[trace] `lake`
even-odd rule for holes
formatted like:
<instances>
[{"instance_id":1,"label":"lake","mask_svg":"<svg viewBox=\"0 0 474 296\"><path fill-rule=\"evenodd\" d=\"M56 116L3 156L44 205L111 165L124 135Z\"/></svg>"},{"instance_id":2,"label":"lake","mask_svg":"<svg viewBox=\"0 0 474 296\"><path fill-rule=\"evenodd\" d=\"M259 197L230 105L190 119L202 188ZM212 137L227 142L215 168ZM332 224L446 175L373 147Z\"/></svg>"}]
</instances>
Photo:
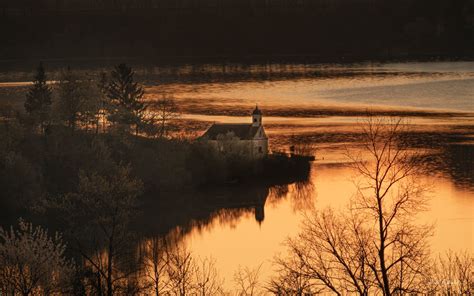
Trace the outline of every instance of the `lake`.
<instances>
[{"instance_id":1,"label":"lake","mask_svg":"<svg viewBox=\"0 0 474 296\"><path fill-rule=\"evenodd\" d=\"M274 151L287 150L290 143L302 142L315 144L317 160L313 163L309 183L266 188L256 193L263 196L262 207L253 206L214 209L204 218L191 216L184 222L186 230L180 221L171 232L178 233L183 244L199 257L213 257L226 282L226 288L232 287L233 272L240 266L256 267L262 264L261 280L266 281L272 270L272 259L279 253L285 252L284 242L287 237L297 234L303 214L313 208L344 207L356 189L352 182L353 172L347 166L347 159L344 154L345 148L358 149L360 137L358 125L368 110L379 115L404 116L410 126L409 138L413 148L421 149L431 156L428 160L433 169L429 175L420 176L421 180L431 185L429 210L416 218L421 222L436 223L436 230L432 242L432 251L436 253L448 250L474 250L474 62L454 62L366 63L346 65L330 64L240 64L236 63L165 66L136 64L138 77L146 85L147 99L152 102L164 95L172 95L178 102L183 113L181 118L189 136L198 136L213 122L250 122L250 114L256 103L263 112L263 122L270 140L270 149ZM26 71L5 67L0 76L0 97L8 98L14 104L22 103L24 90L31 75ZM83 66L78 68L85 73L110 68L105 64L101 66ZM239 188L238 195L254 194L255 188ZM51 65L53 81L61 64L57 62ZM148 220L150 224L160 219L159 215Z\"/></svg>"}]
</instances>

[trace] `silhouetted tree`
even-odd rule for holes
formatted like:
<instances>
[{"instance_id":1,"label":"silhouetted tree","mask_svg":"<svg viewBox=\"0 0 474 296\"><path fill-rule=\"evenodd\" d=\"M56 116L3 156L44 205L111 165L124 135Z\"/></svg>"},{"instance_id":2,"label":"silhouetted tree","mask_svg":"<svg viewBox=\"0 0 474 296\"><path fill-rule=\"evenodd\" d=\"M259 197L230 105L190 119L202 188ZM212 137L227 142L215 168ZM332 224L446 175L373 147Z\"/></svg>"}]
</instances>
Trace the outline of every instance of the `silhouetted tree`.
<instances>
[{"instance_id":1,"label":"silhouetted tree","mask_svg":"<svg viewBox=\"0 0 474 296\"><path fill-rule=\"evenodd\" d=\"M261 264L255 268L243 267L239 266L237 270L234 273L234 281L236 288L237 295L242 296L254 296L263 294L260 288L260 270L262 266Z\"/></svg>"},{"instance_id":2,"label":"silhouetted tree","mask_svg":"<svg viewBox=\"0 0 474 296\"><path fill-rule=\"evenodd\" d=\"M347 212L336 213L332 210L316 211L305 219L301 233L295 238L287 241L292 260L280 260L279 265L283 270L300 273L308 278L314 286L324 288L337 294L354 293L361 295L380 293L387 295L406 293L423 293L423 284L426 280L425 275L430 268L428 240L432 233L432 227L413 223L415 215L426 208L425 188L417 178L423 167L417 154L407 150L404 142L405 126L401 120L389 120L369 116L363 127L363 153L348 153L352 166L358 174L356 196L352 199ZM293 268L296 260L296 266L301 270Z\"/></svg>"},{"instance_id":3,"label":"silhouetted tree","mask_svg":"<svg viewBox=\"0 0 474 296\"><path fill-rule=\"evenodd\" d=\"M454 252L450 250L443 255L440 255L435 262L433 272L427 275L431 278L427 279L430 294L445 295L445 296L452 295L471 295L474 289L474 257L468 251L460 252Z\"/></svg>"},{"instance_id":4,"label":"silhouetted tree","mask_svg":"<svg viewBox=\"0 0 474 296\"><path fill-rule=\"evenodd\" d=\"M131 68L124 64L120 64L112 71L110 80L107 89L107 95L111 102L109 120L115 123L128 126L134 126L136 135L138 134L145 117L145 113L147 106L142 99L144 95L144 90L141 85L134 81L134 73Z\"/></svg>"},{"instance_id":5,"label":"silhouetted tree","mask_svg":"<svg viewBox=\"0 0 474 296\"><path fill-rule=\"evenodd\" d=\"M128 228L137 208L137 197L142 193L142 185L140 181L130 176L130 170L126 167L119 166L110 168L110 172L106 174L99 174L95 172L81 172L77 191L48 200L47 207L60 211L68 229L68 235L74 242L74 246L97 276L95 284L97 291L105 291L105 295L112 295L129 284L127 275L133 274L139 267L134 265L134 253L128 244L131 234Z\"/></svg>"},{"instance_id":6,"label":"silhouetted tree","mask_svg":"<svg viewBox=\"0 0 474 296\"><path fill-rule=\"evenodd\" d=\"M30 117L35 124L40 124L41 132L44 133L46 125L50 119L50 110L52 102L52 92L50 88L47 83L47 79L44 68L42 63L40 63L37 70L33 84L30 88L26 96L26 100L24 106Z\"/></svg>"},{"instance_id":7,"label":"silhouetted tree","mask_svg":"<svg viewBox=\"0 0 474 296\"><path fill-rule=\"evenodd\" d=\"M141 251L143 254L143 272L145 276L145 281L149 282L150 290L152 290L156 296L162 295L168 293L170 288L170 282L167 276L167 270L169 262L169 247L165 239L157 238L153 238L141 244Z\"/></svg>"},{"instance_id":8,"label":"silhouetted tree","mask_svg":"<svg viewBox=\"0 0 474 296\"><path fill-rule=\"evenodd\" d=\"M196 265L195 280L195 294L202 296L213 295L223 295L224 293L223 284L224 280L220 277L219 272L216 267L216 262L214 258L210 258L199 259Z\"/></svg>"},{"instance_id":9,"label":"silhouetted tree","mask_svg":"<svg viewBox=\"0 0 474 296\"><path fill-rule=\"evenodd\" d=\"M171 286L171 290L174 295L184 296L192 293L195 288L194 278L196 273L196 266L195 261L190 252L186 248L182 246L176 245L173 250L169 253L167 271L167 276L169 280Z\"/></svg>"},{"instance_id":10,"label":"silhouetted tree","mask_svg":"<svg viewBox=\"0 0 474 296\"><path fill-rule=\"evenodd\" d=\"M158 100L155 105L156 122L157 121L159 125L159 137L163 138L167 136L169 131L171 128L171 123L175 120L180 116L178 107L175 100L170 97L163 97L162 99Z\"/></svg>"},{"instance_id":11,"label":"silhouetted tree","mask_svg":"<svg viewBox=\"0 0 474 296\"><path fill-rule=\"evenodd\" d=\"M277 275L271 279L266 288L270 292L276 295L296 295L300 296L307 295L311 295L322 292L322 289L314 288L315 285L310 276L306 274L304 269L305 267L301 261L293 257L291 257L282 259L278 258L276 264L279 268L276 272Z\"/></svg>"}]
</instances>

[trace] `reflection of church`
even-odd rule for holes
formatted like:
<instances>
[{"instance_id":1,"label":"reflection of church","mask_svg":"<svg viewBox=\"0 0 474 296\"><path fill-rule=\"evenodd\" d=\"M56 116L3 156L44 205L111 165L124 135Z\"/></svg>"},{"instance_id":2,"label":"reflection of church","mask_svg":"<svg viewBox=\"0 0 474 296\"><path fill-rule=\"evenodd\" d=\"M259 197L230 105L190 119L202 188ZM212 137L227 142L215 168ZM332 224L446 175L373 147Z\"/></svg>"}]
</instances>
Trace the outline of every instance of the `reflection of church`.
<instances>
[{"instance_id":1,"label":"reflection of church","mask_svg":"<svg viewBox=\"0 0 474 296\"><path fill-rule=\"evenodd\" d=\"M265 215L265 214L264 210L266 201L269 194L269 188L267 187L266 186L265 190L256 190L254 209L255 220L260 224L264 221Z\"/></svg>"},{"instance_id":2,"label":"reflection of church","mask_svg":"<svg viewBox=\"0 0 474 296\"><path fill-rule=\"evenodd\" d=\"M262 204L258 204L254 206L255 217L256 221L260 224L264 221L265 216L264 209L265 203L265 199Z\"/></svg>"},{"instance_id":3,"label":"reflection of church","mask_svg":"<svg viewBox=\"0 0 474 296\"><path fill-rule=\"evenodd\" d=\"M270 191L269 186L260 185L258 186L241 186L229 188L224 192L220 192L220 196L224 197L225 201L219 205L220 208L226 210L220 210L218 215L222 221L232 223L239 219L244 215L250 214L253 212L255 219L261 225L265 218L265 211L264 207Z\"/></svg>"}]
</instances>

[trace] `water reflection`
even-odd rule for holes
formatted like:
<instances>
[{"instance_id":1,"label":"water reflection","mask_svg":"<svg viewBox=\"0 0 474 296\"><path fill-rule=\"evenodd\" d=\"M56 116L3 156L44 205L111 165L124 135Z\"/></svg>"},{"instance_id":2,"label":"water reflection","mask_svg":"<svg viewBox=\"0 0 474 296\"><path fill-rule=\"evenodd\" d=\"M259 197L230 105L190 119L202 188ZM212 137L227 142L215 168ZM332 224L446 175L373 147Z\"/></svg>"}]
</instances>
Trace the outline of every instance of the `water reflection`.
<instances>
[{"instance_id":1,"label":"water reflection","mask_svg":"<svg viewBox=\"0 0 474 296\"><path fill-rule=\"evenodd\" d=\"M472 93L474 82L473 62L465 63L429 63L418 65L407 63L385 65L381 64L348 65L258 64L185 65L165 67L145 66L136 68L141 79L146 85L150 101L164 93L171 93L176 97L184 112L182 126L196 132L196 136L213 121L240 122L247 120L249 106L259 102L265 110L265 125L273 149L278 150L288 147L291 141L316 143L318 162L314 165L310 179L290 184L256 184L180 194L163 192L158 196L149 197L143 206L144 212L136 222L136 227L142 235L142 240L165 237L174 242L185 244L197 255L215 257L223 274L229 280L239 264L251 266L269 260L278 252L282 251L281 244L286 237L298 232L301 213L312 208L337 207L343 205L354 192L354 187L350 180L351 171L344 166L346 159L343 155L345 145L356 149L361 135L354 127L358 117L365 114L367 106L377 106L377 113L383 115L398 115L410 117L412 132L407 135L411 148L426 151L426 162L431 168L431 175L422 177L435 185L432 210L427 214L429 220L438 220L435 251L450 248L472 248L474 185L474 133ZM0 98L23 106L25 84L0 85ZM29 73L14 70L0 73L1 81L25 81L30 79Z\"/></svg>"},{"instance_id":2,"label":"water reflection","mask_svg":"<svg viewBox=\"0 0 474 296\"><path fill-rule=\"evenodd\" d=\"M151 198L143 207L144 213L137 223L137 227L144 230L144 236L171 236L175 241L191 233L203 233L215 227L235 227L243 217L253 217L256 224L261 225L265 220L265 209L267 204L273 207L285 199L290 199L294 212L313 208L315 186L309 178L291 184L268 185L264 184L251 184L227 187L210 190L204 190L192 193L192 198L187 199L183 197L182 200L193 201L189 203L184 203L173 194L157 199Z\"/></svg>"},{"instance_id":3,"label":"water reflection","mask_svg":"<svg viewBox=\"0 0 474 296\"><path fill-rule=\"evenodd\" d=\"M459 187L460 189L469 190L474 192L474 145L464 144L453 144L445 146L441 152L443 161L442 162L443 164L442 169L446 175L448 175L452 180L455 186Z\"/></svg>"}]
</instances>

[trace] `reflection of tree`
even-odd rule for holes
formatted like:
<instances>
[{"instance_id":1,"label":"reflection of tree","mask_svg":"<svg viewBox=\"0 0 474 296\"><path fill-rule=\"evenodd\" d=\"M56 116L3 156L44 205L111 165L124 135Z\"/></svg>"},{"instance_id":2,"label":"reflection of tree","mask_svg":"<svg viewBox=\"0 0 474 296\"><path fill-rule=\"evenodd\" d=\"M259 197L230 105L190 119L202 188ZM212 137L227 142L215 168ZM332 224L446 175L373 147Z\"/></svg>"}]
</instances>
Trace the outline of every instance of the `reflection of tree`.
<instances>
[{"instance_id":1,"label":"reflection of tree","mask_svg":"<svg viewBox=\"0 0 474 296\"><path fill-rule=\"evenodd\" d=\"M443 153L442 158L446 159L444 169L447 173L452 179L455 184L461 187L472 188L474 187L474 145L458 145L452 144L447 146L443 149Z\"/></svg>"},{"instance_id":2,"label":"reflection of tree","mask_svg":"<svg viewBox=\"0 0 474 296\"><path fill-rule=\"evenodd\" d=\"M159 204L151 204L144 207L146 211L139 222L145 230L153 235L167 233L178 239L186 235L191 232L200 232L215 226L215 224L232 226L244 216L255 214L255 208L264 206L269 192L269 186L252 184L247 186L234 186L208 190L203 190L199 192L193 192L191 196L184 197L185 202L178 200L174 194L167 196L163 195ZM148 220L148 218L156 217L158 215L162 218L158 221L154 220Z\"/></svg>"},{"instance_id":3,"label":"reflection of tree","mask_svg":"<svg viewBox=\"0 0 474 296\"><path fill-rule=\"evenodd\" d=\"M290 185L286 184L270 186L270 192L268 198L268 204L277 204L282 200L288 198L290 199L294 211L296 212L313 208L314 204L313 205L315 191L314 184L310 178L304 180L296 182Z\"/></svg>"},{"instance_id":4,"label":"reflection of tree","mask_svg":"<svg viewBox=\"0 0 474 296\"><path fill-rule=\"evenodd\" d=\"M270 193L271 201L273 202L275 201L283 198L286 197L289 191L289 187L287 184L283 184L281 185L276 185L271 187L270 189Z\"/></svg>"},{"instance_id":5,"label":"reflection of tree","mask_svg":"<svg viewBox=\"0 0 474 296\"><path fill-rule=\"evenodd\" d=\"M292 194L290 195L292 202L293 210L296 211L308 210L314 208L314 201L315 195L314 197L315 191L314 184L311 179L307 179L307 180L294 183Z\"/></svg>"},{"instance_id":6,"label":"reflection of tree","mask_svg":"<svg viewBox=\"0 0 474 296\"><path fill-rule=\"evenodd\" d=\"M252 208L250 207L246 207L244 208L229 208L223 209L214 213L211 217L211 219L216 221L221 225L230 225L231 227L235 227L236 222L240 220L241 217L252 213Z\"/></svg>"}]
</instances>

